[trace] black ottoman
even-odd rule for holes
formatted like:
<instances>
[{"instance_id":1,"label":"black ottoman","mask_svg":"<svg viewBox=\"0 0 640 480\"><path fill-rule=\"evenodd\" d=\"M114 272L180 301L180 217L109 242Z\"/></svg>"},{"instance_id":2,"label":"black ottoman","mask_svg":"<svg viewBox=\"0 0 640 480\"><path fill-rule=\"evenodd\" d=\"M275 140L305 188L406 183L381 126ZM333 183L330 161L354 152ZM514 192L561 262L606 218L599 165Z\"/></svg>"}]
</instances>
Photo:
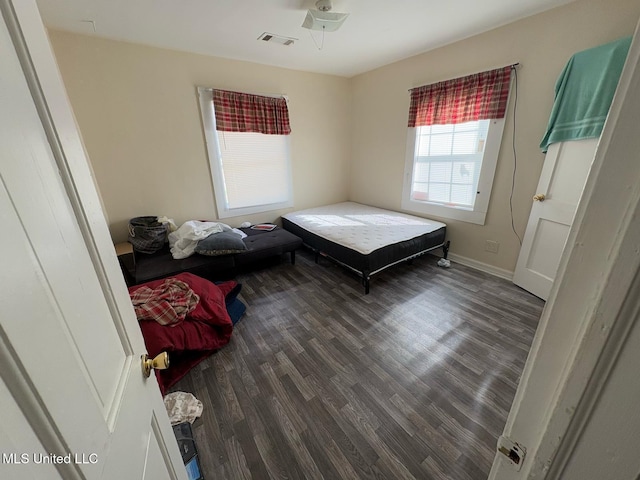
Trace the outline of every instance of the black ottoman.
<instances>
[{"instance_id":1,"label":"black ottoman","mask_svg":"<svg viewBox=\"0 0 640 480\"><path fill-rule=\"evenodd\" d=\"M244 240L248 250L235 256L235 262L237 266L244 266L265 259L276 256L280 256L286 253L290 254L291 263L295 265L295 250L302 246L302 239L291 233L279 227L271 231L263 231L246 228L239 229L248 235Z\"/></svg>"},{"instance_id":2,"label":"black ottoman","mask_svg":"<svg viewBox=\"0 0 640 480\"><path fill-rule=\"evenodd\" d=\"M212 281L229 279L234 277L239 267L246 271L254 264L276 257L280 257L286 253L290 254L291 263L295 265L295 252L302 244L302 240L295 235L279 227L269 232L254 230L248 228L242 229L248 236L243 239L248 249L242 253L218 256L208 256L196 254L184 259L174 260L167 244L158 252L151 254L144 254L134 251L135 265L133 271L129 272L132 278L131 283L137 284L174 275L183 272L189 272Z\"/></svg>"},{"instance_id":3,"label":"black ottoman","mask_svg":"<svg viewBox=\"0 0 640 480\"><path fill-rule=\"evenodd\" d=\"M133 272L134 284L138 284L175 275L182 272L188 272L212 281L227 279L232 277L235 266L234 255L210 256L195 254L183 259L173 259L168 242L160 251L150 254L135 252L135 267Z\"/></svg>"}]
</instances>

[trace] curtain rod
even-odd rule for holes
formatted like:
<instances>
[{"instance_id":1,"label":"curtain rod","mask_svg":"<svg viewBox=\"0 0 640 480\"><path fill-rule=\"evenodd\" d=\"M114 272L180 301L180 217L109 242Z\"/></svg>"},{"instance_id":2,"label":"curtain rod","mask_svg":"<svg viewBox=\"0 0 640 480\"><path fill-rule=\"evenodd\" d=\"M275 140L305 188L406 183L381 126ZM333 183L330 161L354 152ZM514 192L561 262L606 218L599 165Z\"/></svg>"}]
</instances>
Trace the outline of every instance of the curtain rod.
<instances>
[{"instance_id":1,"label":"curtain rod","mask_svg":"<svg viewBox=\"0 0 640 480\"><path fill-rule=\"evenodd\" d=\"M507 65L505 65L512 68L510 69L514 69L520 65L520 63L518 62L513 64ZM413 87L407 90L410 92L415 89L420 88L426 85L422 85L414 87ZM470 74L469 74L458 77L456 78L463 78L467 76L470 76L475 74L482 73L483 72L478 72ZM494 69L489 69L492 70L496 70ZM447 81L445 80L440 80L443 81ZM440 83L438 82L433 82L436 83ZM502 67L497 67L500 68ZM431 84L426 84L429 85Z\"/></svg>"},{"instance_id":2,"label":"curtain rod","mask_svg":"<svg viewBox=\"0 0 640 480\"><path fill-rule=\"evenodd\" d=\"M275 98L283 98L288 101L289 100L288 95L284 94L257 93L240 92L234 91L240 93L244 93L252 95ZM211 92L214 90L222 90L233 91L231 90L211 87L197 86L198 92Z\"/></svg>"}]
</instances>

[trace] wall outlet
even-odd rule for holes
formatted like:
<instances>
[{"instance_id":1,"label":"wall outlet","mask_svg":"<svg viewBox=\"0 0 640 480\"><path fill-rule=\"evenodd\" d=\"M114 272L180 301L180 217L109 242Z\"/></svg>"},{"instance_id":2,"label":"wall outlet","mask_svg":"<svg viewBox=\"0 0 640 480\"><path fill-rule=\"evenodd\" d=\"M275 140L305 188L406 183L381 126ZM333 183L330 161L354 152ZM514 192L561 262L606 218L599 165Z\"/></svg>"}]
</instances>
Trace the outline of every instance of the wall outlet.
<instances>
[{"instance_id":1,"label":"wall outlet","mask_svg":"<svg viewBox=\"0 0 640 480\"><path fill-rule=\"evenodd\" d=\"M498 253L499 249L499 242L491 240L486 240L485 245L485 251L493 253Z\"/></svg>"}]
</instances>

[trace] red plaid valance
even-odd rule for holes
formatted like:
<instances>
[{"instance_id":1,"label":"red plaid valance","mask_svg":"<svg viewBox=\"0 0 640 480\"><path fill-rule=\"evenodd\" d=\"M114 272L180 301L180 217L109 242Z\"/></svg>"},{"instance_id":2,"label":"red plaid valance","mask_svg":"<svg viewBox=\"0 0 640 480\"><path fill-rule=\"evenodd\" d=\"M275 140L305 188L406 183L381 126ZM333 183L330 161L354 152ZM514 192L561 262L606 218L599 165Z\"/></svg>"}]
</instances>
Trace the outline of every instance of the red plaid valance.
<instances>
[{"instance_id":1,"label":"red plaid valance","mask_svg":"<svg viewBox=\"0 0 640 480\"><path fill-rule=\"evenodd\" d=\"M475 120L504 118L505 114L509 92L511 71L512 67L508 66L502 68L411 89L411 100L408 127L462 123Z\"/></svg>"},{"instance_id":2,"label":"red plaid valance","mask_svg":"<svg viewBox=\"0 0 640 480\"><path fill-rule=\"evenodd\" d=\"M244 132L255 132L267 134L287 135L291 133L287 104L284 98L276 98L222 90L213 90L213 99L216 121L216 130L221 131Z\"/></svg>"}]
</instances>

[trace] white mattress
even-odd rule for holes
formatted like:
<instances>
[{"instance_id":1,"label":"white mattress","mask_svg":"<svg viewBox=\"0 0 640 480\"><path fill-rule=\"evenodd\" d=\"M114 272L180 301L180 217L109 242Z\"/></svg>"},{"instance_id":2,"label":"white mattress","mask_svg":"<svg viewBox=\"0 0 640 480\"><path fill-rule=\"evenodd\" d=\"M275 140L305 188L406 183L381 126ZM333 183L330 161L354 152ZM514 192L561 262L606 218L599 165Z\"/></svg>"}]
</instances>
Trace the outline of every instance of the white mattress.
<instances>
[{"instance_id":1,"label":"white mattress","mask_svg":"<svg viewBox=\"0 0 640 480\"><path fill-rule=\"evenodd\" d=\"M282 216L291 222L325 239L339 244L366 255L382 247L414 238L437 230L447 225L443 223L410 215L382 209L352 202L345 202L336 204L293 212Z\"/></svg>"}]
</instances>

